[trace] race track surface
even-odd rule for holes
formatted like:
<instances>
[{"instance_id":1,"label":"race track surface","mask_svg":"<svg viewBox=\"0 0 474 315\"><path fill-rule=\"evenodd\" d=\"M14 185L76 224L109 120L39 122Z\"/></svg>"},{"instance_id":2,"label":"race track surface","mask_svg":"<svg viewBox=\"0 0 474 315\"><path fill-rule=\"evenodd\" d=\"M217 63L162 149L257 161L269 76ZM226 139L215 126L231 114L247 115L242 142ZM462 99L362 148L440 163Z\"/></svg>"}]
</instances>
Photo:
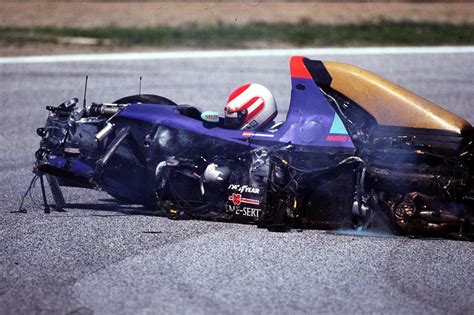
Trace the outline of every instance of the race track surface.
<instances>
[{"instance_id":1,"label":"race track surface","mask_svg":"<svg viewBox=\"0 0 474 315\"><path fill-rule=\"evenodd\" d=\"M425 240L396 237L364 237L315 231L273 233L248 225L191 221L174 221L141 213L139 209L116 204L112 198L101 192L67 189L65 195L70 208L64 213L44 214L38 204L40 196L37 186L32 199L27 199L28 214L13 214L32 176L31 167L39 139L34 131L46 121L45 105L56 105L71 97L82 98L84 75L89 74L88 101L107 102L138 92L138 76L143 76L143 93L161 94L178 102L192 104L206 109L222 111L228 95L235 87L248 82L259 82L273 91L280 108L280 118L284 119L290 94L289 57L257 57L253 58L186 59L178 60L86 62L35 64L0 64L0 314L36 314L225 313L371 313L466 314L474 312L474 243L443 240ZM354 64L376 72L474 122L474 81L473 76L474 56L470 54L307 56L315 59L336 60Z\"/></svg>"}]
</instances>

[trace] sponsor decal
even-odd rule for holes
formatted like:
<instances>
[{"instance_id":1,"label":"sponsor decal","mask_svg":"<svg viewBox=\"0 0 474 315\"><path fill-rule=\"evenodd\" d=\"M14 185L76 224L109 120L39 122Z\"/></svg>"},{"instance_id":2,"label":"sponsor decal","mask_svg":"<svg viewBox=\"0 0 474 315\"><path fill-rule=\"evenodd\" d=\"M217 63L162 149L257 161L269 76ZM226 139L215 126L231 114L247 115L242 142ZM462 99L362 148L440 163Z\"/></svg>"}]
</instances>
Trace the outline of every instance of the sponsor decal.
<instances>
[{"instance_id":1,"label":"sponsor decal","mask_svg":"<svg viewBox=\"0 0 474 315\"><path fill-rule=\"evenodd\" d=\"M251 137L253 134L253 132L249 131L244 131L242 134L243 137Z\"/></svg>"},{"instance_id":2,"label":"sponsor decal","mask_svg":"<svg viewBox=\"0 0 474 315\"><path fill-rule=\"evenodd\" d=\"M259 133L255 133L250 131L244 131L242 134L243 137L250 137L254 136L261 137L266 137L273 138L274 136L274 134Z\"/></svg>"},{"instance_id":3,"label":"sponsor decal","mask_svg":"<svg viewBox=\"0 0 474 315\"><path fill-rule=\"evenodd\" d=\"M241 194L232 194L228 199L235 205L240 205L242 201L241 198Z\"/></svg>"},{"instance_id":4,"label":"sponsor decal","mask_svg":"<svg viewBox=\"0 0 474 315\"><path fill-rule=\"evenodd\" d=\"M260 194L260 189L255 187L251 187L247 185L233 184L231 184L228 186L228 190L235 190L241 193L247 193Z\"/></svg>"},{"instance_id":5,"label":"sponsor decal","mask_svg":"<svg viewBox=\"0 0 474 315\"><path fill-rule=\"evenodd\" d=\"M208 122L219 122L219 113L211 111L206 111L202 113L201 114L201 119Z\"/></svg>"},{"instance_id":6,"label":"sponsor decal","mask_svg":"<svg viewBox=\"0 0 474 315\"><path fill-rule=\"evenodd\" d=\"M228 197L228 200L232 202L235 205L239 205L242 203L250 204L255 205L259 205L260 203L260 201L255 199L243 198L241 194L239 194L233 193L232 195Z\"/></svg>"},{"instance_id":7,"label":"sponsor decal","mask_svg":"<svg viewBox=\"0 0 474 315\"><path fill-rule=\"evenodd\" d=\"M274 135L272 134L256 133L255 132L254 136L265 137L274 137Z\"/></svg>"},{"instance_id":8,"label":"sponsor decal","mask_svg":"<svg viewBox=\"0 0 474 315\"><path fill-rule=\"evenodd\" d=\"M255 120L253 120L249 123L248 124L246 128L249 129L254 129L258 126L258 122Z\"/></svg>"},{"instance_id":9,"label":"sponsor decal","mask_svg":"<svg viewBox=\"0 0 474 315\"><path fill-rule=\"evenodd\" d=\"M247 207L240 207L236 205L226 205L226 208L227 212L231 212L237 214L235 215L240 215L250 217L256 217L256 218L260 217L261 212L262 210L257 208Z\"/></svg>"},{"instance_id":10,"label":"sponsor decal","mask_svg":"<svg viewBox=\"0 0 474 315\"><path fill-rule=\"evenodd\" d=\"M335 113L334 116L333 122L330 129L329 133L331 134L335 134L348 135L347 129L345 127L340 117Z\"/></svg>"},{"instance_id":11,"label":"sponsor decal","mask_svg":"<svg viewBox=\"0 0 474 315\"><path fill-rule=\"evenodd\" d=\"M350 137L345 135L328 135L327 137L327 141L332 142L348 142L350 141Z\"/></svg>"}]
</instances>

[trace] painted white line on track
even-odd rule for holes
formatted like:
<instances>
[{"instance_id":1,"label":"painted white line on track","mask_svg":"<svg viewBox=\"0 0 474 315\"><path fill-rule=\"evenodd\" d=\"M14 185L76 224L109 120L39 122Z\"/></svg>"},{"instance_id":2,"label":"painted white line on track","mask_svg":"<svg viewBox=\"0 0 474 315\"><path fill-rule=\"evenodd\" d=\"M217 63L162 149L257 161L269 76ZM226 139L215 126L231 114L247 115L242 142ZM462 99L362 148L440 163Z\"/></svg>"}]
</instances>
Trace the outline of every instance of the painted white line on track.
<instances>
[{"instance_id":1,"label":"painted white line on track","mask_svg":"<svg viewBox=\"0 0 474 315\"><path fill-rule=\"evenodd\" d=\"M70 55L33 56L15 57L0 57L0 64L37 63L80 62L109 61L131 61L146 60L181 59L214 58L256 57L288 56L295 55L315 56L320 55L376 55L399 54L443 54L474 53L474 46L441 46L433 47L424 46L420 47L374 47L340 48L314 48L292 49L272 49L250 50L225 50L191 51L159 52L129 53L82 54Z\"/></svg>"}]
</instances>

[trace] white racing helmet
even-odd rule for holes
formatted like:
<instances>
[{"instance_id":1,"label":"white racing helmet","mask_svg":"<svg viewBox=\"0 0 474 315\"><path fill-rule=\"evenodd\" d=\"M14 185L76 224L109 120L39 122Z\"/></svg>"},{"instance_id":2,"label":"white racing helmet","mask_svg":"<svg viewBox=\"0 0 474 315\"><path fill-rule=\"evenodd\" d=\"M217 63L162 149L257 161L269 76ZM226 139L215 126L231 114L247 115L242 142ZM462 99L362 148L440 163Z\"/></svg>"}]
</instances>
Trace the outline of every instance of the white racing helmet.
<instances>
[{"instance_id":1,"label":"white racing helmet","mask_svg":"<svg viewBox=\"0 0 474 315\"><path fill-rule=\"evenodd\" d=\"M262 129L271 123L278 113L275 99L269 90L262 85L253 83L241 86L232 92L228 99L225 109L225 124L227 128L245 130L243 129L257 130Z\"/></svg>"}]
</instances>

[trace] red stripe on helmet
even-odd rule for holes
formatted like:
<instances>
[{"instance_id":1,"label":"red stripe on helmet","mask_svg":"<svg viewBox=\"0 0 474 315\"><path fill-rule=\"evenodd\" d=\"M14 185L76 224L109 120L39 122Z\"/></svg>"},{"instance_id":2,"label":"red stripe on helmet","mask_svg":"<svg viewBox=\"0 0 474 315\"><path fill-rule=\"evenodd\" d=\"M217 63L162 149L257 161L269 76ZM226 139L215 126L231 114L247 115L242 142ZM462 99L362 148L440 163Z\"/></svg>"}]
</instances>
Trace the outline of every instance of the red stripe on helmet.
<instances>
[{"instance_id":1,"label":"red stripe on helmet","mask_svg":"<svg viewBox=\"0 0 474 315\"><path fill-rule=\"evenodd\" d=\"M239 111L248 109L250 106L260 99L260 97L256 96L258 97L254 97L251 99L246 103L240 107L237 108L233 110L228 110L229 113L239 112Z\"/></svg>"},{"instance_id":2,"label":"red stripe on helmet","mask_svg":"<svg viewBox=\"0 0 474 315\"><path fill-rule=\"evenodd\" d=\"M295 78L303 78L310 79L312 78L305 65L304 64L303 59L305 59L304 57L300 56L295 56L290 59L290 72L292 77Z\"/></svg>"},{"instance_id":3,"label":"red stripe on helmet","mask_svg":"<svg viewBox=\"0 0 474 315\"><path fill-rule=\"evenodd\" d=\"M248 123L250 121L258 114L264 109L265 104L263 101L256 109L251 112L250 111L245 119L245 123Z\"/></svg>"},{"instance_id":4,"label":"red stripe on helmet","mask_svg":"<svg viewBox=\"0 0 474 315\"><path fill-rule=\"evenodd\" d=\"M257 96L258 97L254 97L244 105L242 106L240 110L245 110L247 109L261 98ZM263 104L263 99L262 102Z\"/></svg>"},{"instance_id":5,"label":"red stripe on helmet","mask_svg":"<svg viewBox=\"0 0 474 315\"><path fill-rule=\"evenodd\" d=\"M232 93L229 97L227 102L229 103L231 101L244 92L251 84L247 84L238 88L234 91Z\"/></svg>"}]
</instances>

